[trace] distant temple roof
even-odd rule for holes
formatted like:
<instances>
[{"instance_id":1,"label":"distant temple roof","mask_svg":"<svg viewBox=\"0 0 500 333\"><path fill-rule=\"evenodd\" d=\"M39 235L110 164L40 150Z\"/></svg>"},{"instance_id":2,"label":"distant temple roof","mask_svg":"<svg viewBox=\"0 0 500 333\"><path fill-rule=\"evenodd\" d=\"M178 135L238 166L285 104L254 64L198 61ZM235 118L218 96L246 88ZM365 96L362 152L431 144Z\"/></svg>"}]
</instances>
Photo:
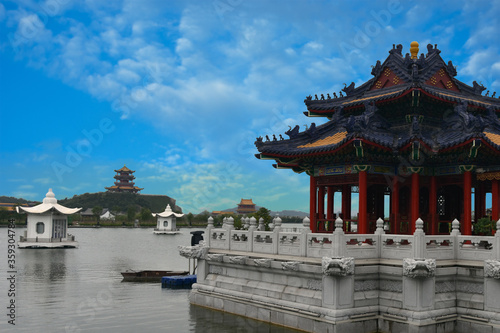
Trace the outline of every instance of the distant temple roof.
<instances>
[{"instance_id":1,"label":"distant temple roof","mask_svg":"<svg viewBox=\"0 0 500 333\"><path fill-rule=\"evenodd\" d=\"M133 173L136 171L131 170L124 165L121 169L115 170L114 171L116 172L120 172Z\"/></svg>"},{"instance_id":2,"label":"distant temple roof","mask_svg":"<svg viewBox=\"0 0 500 333\"><path fill-rule=\"evenodd\" d=\"M357 88L354 83L345 86L339 94L309 96L304 100L308 110L303 113L309 117L327 117L330 121L317 127L314 122L301 133L298 125L285 132L289 139L266 136L265 140L260 136L255 143L259 153L255 157L263 159L273 159L277 161L276 168L290 168L299 173L309 168L304 165L311 162L306 159L318 159L323 156L335 154L339 156L362 156L363 145L392 156L405 151L424 150L432 157L456 147L466 145L477 148L483 143L484 150L490 150L489 154L484 154L483 158L491 158L492 153L500 161L500 123L497 116L500 111L500 99L495 97L497 93L481 95L486 88L475 81L470 86L456 79L457 72L451 61L447 63L441 58L439 49L431 44L427 45L427 54L418 56L418 43L412 42L411 54L402 55L402 45L393 46L384 62L377 61L371 72L374 77Z\"/></svg>"},{"instance_id":3,"label":"distant temple roof","mask_svg":"<svg viewBox=\"0 0 500 333\"><path fill-rule=\"evenodd\" d=\"M46 196L43 200L42 204L33 207L29 207L17 206L16 209L17 212L20 213L24 212L36 214L42 214L52 210L54 210L62 214L69 215L79 212L83 208L68 208L57 203L57 199L56 199L54 194L50 188Z\"/></svg>"},{"instance_id":4,"label":"distant temple roof","mask_svg":"<svg viewBox=\"0 0 500 333\"><path fill-rule=\"evenodd\" d=\"M255 206L255 205L252 200L253 199L241 199L240 203L238 204L241 205L251 205Z\"/></svg>"}]
</instances>

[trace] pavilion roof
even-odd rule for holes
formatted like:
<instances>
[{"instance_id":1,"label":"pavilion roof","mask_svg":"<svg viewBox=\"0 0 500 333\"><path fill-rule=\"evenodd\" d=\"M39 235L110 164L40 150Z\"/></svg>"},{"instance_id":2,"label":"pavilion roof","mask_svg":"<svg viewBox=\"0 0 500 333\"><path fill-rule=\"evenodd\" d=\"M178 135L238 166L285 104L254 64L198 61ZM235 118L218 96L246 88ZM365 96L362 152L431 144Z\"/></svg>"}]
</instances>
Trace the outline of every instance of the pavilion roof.
<instances>
[{"instance_id":1,"label":"pavilion roof","mask_svg":"<svg viewBox=\"0 0 500 333\"><path fill-rule=\"evenodd\" d=\"M133 173L136 171L131 170L124 165L121 169L115 170L113 171L118 172L126 172Z\"/></svg>"},{"instance_id":2,"label":"pavilion roof","mask_svg":"<svg viewBox=\"0 0 500 333\"><path fill-rule=\"evenodd\" d=\"M17 206L16 209L18 213L25 212L35 214L42 214L52 210L52 211L56 211L62 214L66 215L70 215L78 212L83 208L68 208L57 203L57 199L56 199L54 194L50 188L48 192L42 203L38 205L33 207L29 207Z\"/></svg>"},{"instance_id":3,"label":"pavilion roof","mask_svg":"<svg viewBox=\"0 0 500 333\"><path fill-rule=\"evenodd\" d=\"M172 216L179 217L181 217L185 215L181 213L177 213L173 212L169 204L168 204L164 212L158 213L154 214L156 213L151 214L155 217L164 217L164 218Z\"/></svg>"},{"instance_id":4,"label":"pavilion roof","mask_svg":"<svg viewBox=\"0 0 500 333\"><path fill-rule=\"evenodd\" d=\"M253 199L241 199L240 203L238 204L241 205L255 205L252 200Z\"/></svg>"},{"instance_id":5,"label":"pavilion roof","mask_svg":"<svg viewBox=\"0 0 500 333\"><path fill-rule=\"evenodd\" d=\"M347 94L342 97L313 99L309 96L305 101L308 111L304 113L308 116L326 116L330 120L326 123L318 126L313 123L301 133L298 125L285 132L289 139L266 136L266 141L260 136L255 143L259 152L258 158L276 159L279 163L293 165L301 159L313 156L330 154L346 149L352 152L362 145L369 145L376 149L393 153L407 149L416 143L435 154L459 145L469 144L476 145L482 142L500 153L500 124L497 113L500 112L500 99L481 95L485 88L474 81L472 87L454 78L458 73L450 60L447 65L440 56L438 48L428 44L428 54L418 57L402 56L402 47L399 45L391 50L389 56L382 65L379 60L372 71L374 77L356 89L353 83L342 90ZM432 108L425 117L412 107L423 101ZM394 112L400 112L398 121ZM404 103L398 107L393 107L398 103Z\"/></svg>"}]
</instances>

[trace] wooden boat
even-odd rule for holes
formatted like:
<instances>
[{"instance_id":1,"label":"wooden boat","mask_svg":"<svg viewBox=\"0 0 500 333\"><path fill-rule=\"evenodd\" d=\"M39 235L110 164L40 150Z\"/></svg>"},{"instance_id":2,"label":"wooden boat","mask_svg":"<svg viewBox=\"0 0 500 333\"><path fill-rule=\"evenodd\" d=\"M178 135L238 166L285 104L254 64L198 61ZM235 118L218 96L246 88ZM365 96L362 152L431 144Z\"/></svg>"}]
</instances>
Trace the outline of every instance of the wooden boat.
<instances>
[{"instance_id":1,"label":"wooden boat","mask_svg":"<svg viewBox=\"0 0 500 333\"><path fill-rule=\"evenodd\" d=\"M190 273L187 271L172 271L156 270L152 270L136 271L128 270L125 272L121 272L123 279L122 281L137 282L161 282L161 278L164 276L172 276L187 275Z\"/></svg>"}]
</instances>

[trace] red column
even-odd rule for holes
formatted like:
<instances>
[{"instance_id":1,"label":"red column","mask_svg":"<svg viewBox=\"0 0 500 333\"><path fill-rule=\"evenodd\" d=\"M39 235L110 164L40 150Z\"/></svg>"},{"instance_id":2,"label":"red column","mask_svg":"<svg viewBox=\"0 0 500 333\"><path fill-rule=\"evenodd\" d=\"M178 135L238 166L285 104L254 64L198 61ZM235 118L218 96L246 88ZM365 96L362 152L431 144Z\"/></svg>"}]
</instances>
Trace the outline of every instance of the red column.
<instances>
[{"instance_id":1,"label":"red column","mask_svg":"<svg viewBox=\"0 0 500 333\"><path fill-rule=\"evenodd\" d=\"M465 171L463 175L463 196L464 218L462 225L463 227L462 234L467 235L472 235L471 212L471 202L472 176L470 171Z\"/></svg>"},{"instance_id":2,"label":"red column","mask_svg":"<svg viewBox=\"0 0 500 333\"><path fill-rule=\"evenodd\" d=\"M358 234L364 234L368 233L368 225L367 202L367 171L359 171L359 195L358 218Z\"/></svg>"},{"instance_id":3,"label":"red column","mask_svg":"<svg viewBox=\"0 0 500 333\"><path fill-rule=\"evenodd\" d=\"M412 235L415 231L415 223L416 221L419 217L419 174L417 173L413 173L411 177L411 201L410 218L411 233Z\"/></svg>"},{"instance_id":4,"label":"red column","mask_svg":"<svg viewBox=\"0 0 500 333\"><path fill-rule=\"evenodd\" d=\"M324 214L325 192L325 187L323 186L319 186L318 193L318 220L321 220L325 218ZM323 222L321 222L321 224L319 228L318 227L318 231L325 231Z\"/></svg>"},{"instance_id":5,"label":"red column","mask_svg":"<svg viewBox=\"0 0 500 333\"><path fill-rule=\"evenodd\" d=\"M499 204L498 206L499 198L499 193L498 180L495 179L491 181L492 191L492 220L496 222L499 218Z\"/></svg>"},{"instance_id":6,"label":"red column","mask_svg":"<svg viewBox=\"0 0 500 333\"><path fill-rule=\"evenodd\" d=\"M335 194L333 186L328 186L327 189L327 218L329 221L333 221L334 209L334 194Z\"/></svg>"},{"instance_id":7,"label":"red column","mask_svg":"<svg viewBox=\"0 0 500 333\"><path fill-rule=\"evenodd\" d=\"M316 216L317 198L317 182L315 177L311 175L310 180L310 228L312 232L317 232Z\"/></svg>"},{"instance_id":8,"label":"red column","mask_svg":"<svg viewBox=\"0 0 500 333\"><path fill-rule=\"evenodd\" d=\"M429 204L429 210L431 218L430 224L431 224L430 230L430 234L434 235L438 233L437 218L437 184L436 177L431 175L430 179L430 183Z\"/></svg>"},{"instance_id":9,"label":"red column","mask_svg":"<svg viewBox=\"0 0 500 333\"><path fill-rule=\"evenodd\" d=\"M398 234L399 234L400 230L399 224L400 222L398 218L399 210L399 183L398 176L393 177L392 186L391 200L392 216L392 222L391 233Z\"/></svg>"},{"instance_id":10,"label":"red column","mask_svg":"<svg viewBox=\"0 0 500 333\"><path fill-rule=\"evenodd\" d=\"M343 220L347 220L351 219L351 186L349 185L343 185L342 188L342 209Z\"/></svg>"}]
</instances>

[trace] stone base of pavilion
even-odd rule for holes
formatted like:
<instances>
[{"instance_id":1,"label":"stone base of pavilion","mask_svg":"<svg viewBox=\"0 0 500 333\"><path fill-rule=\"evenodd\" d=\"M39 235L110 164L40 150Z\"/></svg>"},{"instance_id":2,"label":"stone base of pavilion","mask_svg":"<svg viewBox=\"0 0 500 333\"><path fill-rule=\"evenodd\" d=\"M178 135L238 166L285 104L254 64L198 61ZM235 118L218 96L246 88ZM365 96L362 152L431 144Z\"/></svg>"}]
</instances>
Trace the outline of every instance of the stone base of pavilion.
<instances>
[{"instance_id":1,"label":"stone base of pavilion","mask_svg":"<svg viewBox=\"0 0 500 333\"><path fill-rule=\"evenodd\" d=\"M235 230L230 223L216 230L210 224L205 233L205 242L198 251L190 251L198 261L197 280L190 295L190 303L308 332L399 332L415 333L440 332L500 332L500 232L493 236L468 236L460 234L458 221L453 222L453 230L450 235L428 236L423 233L421 220L417 220L415 233L411 235L384 234L381 219L375 234L344 234L340 218L334 232L329 234L311 233L307 227L297 232L284 231L278 224L273 231L257 231L254 220L248 230Z\"/></svg>"},{"instance_id":2,"label":"stone base of pavilion","mask_svg":"<svg viewBox=\"0 0 500 333\"><path fill-rule=\"evenodd\" d=\"M152 232L155 234L162 235L170 235L178 234L182 233L178 230L166 230L156 229Z\"/></svg>"},{"instance_id":3,"label":"stone base of pavilion","mask_svg":"<svg viewBox=\"0 0 500 333\"><path fill-rule=\"evenodd\" d=\"M38 239L22 238L18 243L18 248L44 248L48 249L57 248L78 248L79 244L74 238L50 239Z\"/></svg>"}]
</instances>

